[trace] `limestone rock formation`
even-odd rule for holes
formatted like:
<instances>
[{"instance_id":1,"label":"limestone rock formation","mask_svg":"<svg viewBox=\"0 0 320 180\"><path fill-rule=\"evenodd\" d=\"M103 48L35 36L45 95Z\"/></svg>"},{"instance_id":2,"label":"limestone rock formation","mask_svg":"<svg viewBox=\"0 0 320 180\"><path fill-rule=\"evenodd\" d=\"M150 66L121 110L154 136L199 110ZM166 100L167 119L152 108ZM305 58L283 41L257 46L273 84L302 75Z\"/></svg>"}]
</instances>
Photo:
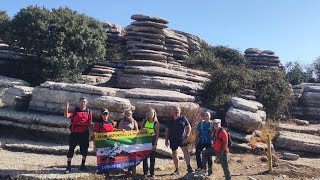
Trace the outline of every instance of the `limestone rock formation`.
<instances>
[{"instance_id":1,"label":"limestone rock formation","mask_svg":"<svg viewBox=\"0 0 320 180\"><path fill-rule=\"evenodd\" d=\"M283 68L281 64L278 56L276 56L274 52L269 50L262 51L256 48L249 48L245 50L245 57L250 63L250 67L256 69L279 69Z\"/></svg>"},{"instance_id":2,"label":"limestone rock formation","mask_svg":"<svg viewBox=\"0 0 320 180\"><path fill-rule=\"evenodd\" d=\"M3 101L5 107L9 107L20 110L26 110L30 101L31 97L31 94L33 90L33 87L23 86L19 86L15 85L15 86L8 88L8 89L4 94L2 99L2 103Z\"/></svg>"},{"instance_id":3,"label":"limestone rock formation","mask_svg":"<svg viewBox=\"0 0 320 180\"><path fill-rule=\"evenodd\" d=\"M2 101L3 103L2 97L3 99L4 94L5 94L9 87L12 87L16 85L19 86L30 86L28 85L30 84L25 81L18 79L2 76L0 74L0 105Z\"/></svg>"},{"instance_id":4,"label":"limestone rock formation","mask_svg":"<svg viewBox=\"0 0 320 180\"><path fill-rule=\"evenodd\" d=\"M229 109L226 114L226 121L228 126L240 131L250 133L256 130L261 127L266 119L266 114L263 110L262 111L263 107L261 103L236 97L233 97L231 101L232 105Z\"/></svg>"},{"instance_id":5,"label":"limestone rock formation","mask_svg":"<svg viewBox=\"0 0 320 180\"><path fill-rule=\"evenodd\" d=\"M126 39L127 49L130 54L136 59L140 59L140 58L144 59L160 61L166 61L168 54L165 47L163 46L165 42L164 41L164 33L163 29L167 28L168 21L161 18L143 15L136 14L131 16L131 19L136 20L126 27ZM144 38L150 39L147 42Z\"/></svg>"},{"instance_id":6,"label":"limestone rock formation","mask_svg":"<svg viewBox=\"0 0 320 180\"><path fill-rule=\"evenodd\" d=\"M320 84L318 83L303 83L292 87L293 88L294 98L292 106L292 113L295 118L298 118L305 119L311 122L311 121L315 123L320 121L320 91Z\"/></svg>"},{"instance_id":7,"label":"limestone rock formation","mask_svg":"<svg viewBox=\"0 0 320 180\"><path fill-rule=\"evenodd\" d=\"M277 147L289 150L304 152L307 152L319 154L320 152L320 137L315 135L304 134L302 133L298 133L286 131L281 131L280 130L279 135L276 141L276 147Z\"/></svg>"}]
</instances>

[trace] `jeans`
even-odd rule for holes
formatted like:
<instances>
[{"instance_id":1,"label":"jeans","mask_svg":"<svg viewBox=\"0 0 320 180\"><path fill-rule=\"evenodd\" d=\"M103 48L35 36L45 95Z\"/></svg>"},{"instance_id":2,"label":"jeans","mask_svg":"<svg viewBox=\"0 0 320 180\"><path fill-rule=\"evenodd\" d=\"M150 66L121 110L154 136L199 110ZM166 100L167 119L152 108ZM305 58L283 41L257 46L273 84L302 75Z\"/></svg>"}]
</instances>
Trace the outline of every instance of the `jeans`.
<instances>
[{"instance_id":1,"label":"jeans","mask_svg":"<svg viewBox=\"0 0 320 180\"><path fill-rule=\"evenodd\" d=\"M212 150L211 144L206 144L198 143L196 147L196 156L197 166L198 168L202 168L206 169L206 166L205 168L206 164L205 166L202 166L202 162L203 156L201 159L201 152L202 152L204 148L209 149L211 148ZM212 160L212 156L210 156L210 158L209 156L207 160L208 162L208 169L212 169L212 164L213 164Z\"/></svg>"},{"instance_id":2,"label":"jeans","mask_svg":"<svg viewBox=\"0 0 320 180\"><path fill-rule=\"evenodd\" d=\"M216 155L219 160L220 160L221 164L222 167L224 172L225 178L227 180L231 180L231 174L228 166L227 155L228 157L228 152L226 152L222 155L221 153L215 152L214 152L213 148L208 148L202 152L203 159L202 161L202 165L204 168L208 160L208 157L213 157L211 156Z\"/></svg>"},{"instance_id":3,"label":"jeans","mask_svg":"<svg viewBox=\"0 0 320 180\"><path fill-rule=\"evenodd\" d=\"M149 155L150 159L150 174L153 175L154 175L155 158L155 153L154 151ZM143 170L144 174L148 174L148 168L149 170L148 165L148 158L145 158L143 161Z\"/></svg>"}]
</instances>

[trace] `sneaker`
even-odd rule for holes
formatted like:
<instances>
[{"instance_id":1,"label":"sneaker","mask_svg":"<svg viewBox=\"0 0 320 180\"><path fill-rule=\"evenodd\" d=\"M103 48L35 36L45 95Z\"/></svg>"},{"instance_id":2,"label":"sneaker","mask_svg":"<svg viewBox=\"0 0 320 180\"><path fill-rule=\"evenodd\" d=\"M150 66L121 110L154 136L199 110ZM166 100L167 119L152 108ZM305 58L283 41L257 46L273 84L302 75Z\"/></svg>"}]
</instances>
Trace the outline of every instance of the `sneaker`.
<instances>
[{"instance_id":1,"label":"sneaker","mask_svg":"<svg viewBox=\"0 0 320 180\"><path fill-rule=\"evenodd\" d=\"M151 178L155 178L155 175L153 174L150 175Z\"/></svg>"},{"instance_id":2,"label":"sneaker","mask_svg":"<svg viewBox=\"0 0 320 180\"><path fill-rule=\"evenodd\" d=\"M180 174L180 170L178 168L170 175L179 175Z\"/></svg>"},{"instance_id":3,"label":"sneaker","mask_svg":"<svg viewBox=\"0 0 320 180\"><path fill-rule=\"evenodd\" d=\"M81 165L79 169L81 170L79 171L87 171L87 169L85 165Z\"/></svg>"},{"instance_id":4,"label":"sneaker","mask_svg":"<svg viewBox=\"0 0 320 180\"><path fill-rule=\"evenodd\" d=\"M206 174L206 169L201 169L197 171L198 173L202 174Z\"/></svg>"},{"instance_id":5,"label":"sneaker","mask_svg":"<svg viewBox=\"0 0 320 180\"><path fill-rule=\"evenodd\" d=\"M209 168L208 171L208 176L212 175L213 173L212 168Z\"/></svg>"},{"instance_id":6,"label":"sneaker","mask_svg":"<svg viewBox=\"0 0 320 180\"><path fill-rule=\"evenodd\" d=\"M67 167L65 171L63 172L66 174L72 173L71 172L71 167Z\"/></svg>"},{"instance_id":7,"label":"sneaker","mask_svg":"<svg viewBox=\"0 0 320 180\"><path fill-rule=\"evenodd\" d=\"M188 173L190 173L194 172L191 166L188 166L187 169Z\"/></svg>"},{"instance_id":8,"label":"sneaker","mask_svg":"<svg viewBox=\"0 0 320 180\"><path fill-rule=\"evenodd\" d=\"M202 169L199 167L194 171L198 171L197 172Z\"/></svg>"}]
</instances>

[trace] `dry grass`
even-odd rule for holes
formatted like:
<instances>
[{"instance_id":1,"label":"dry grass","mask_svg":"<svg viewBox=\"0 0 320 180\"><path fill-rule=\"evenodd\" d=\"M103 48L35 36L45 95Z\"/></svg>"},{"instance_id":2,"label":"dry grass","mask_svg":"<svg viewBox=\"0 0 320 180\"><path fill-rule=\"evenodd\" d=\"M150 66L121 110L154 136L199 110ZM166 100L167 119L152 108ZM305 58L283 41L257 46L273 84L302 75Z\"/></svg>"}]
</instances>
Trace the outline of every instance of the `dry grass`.
<instances>
[{"instance_id":1,"label":"dry grass","mask_svg":"<svg viewBox=\"0 0 320 180\"><path fill-rule=\"evenodd\" d=\"M194 145L194 143L196 139L196 127L201 119L202 117L203 110L202 108L198 108L198 109L191 110L186 110L182 109L182 114L187 117L191 126L191 132L190 136L188 140L190 144L190 145Z\"/></svg>"},{"instance_id":2,"label":"dry grass","mask_svg":"<svg viewBox=\"0 0 320 180\"><path fill-rule=\"evenodd\" d=\"M271 119L267 119L266 121L266 125L260 129L258 130L262 132L262 133L261 137L255 137L250 140L249 145L252 147L256 147L256 144L259 142L267 143L268 139L268 137L269 133L271 137L271 141L276 135L276 131L275 122Z\"/></svg>"}]
</instances>

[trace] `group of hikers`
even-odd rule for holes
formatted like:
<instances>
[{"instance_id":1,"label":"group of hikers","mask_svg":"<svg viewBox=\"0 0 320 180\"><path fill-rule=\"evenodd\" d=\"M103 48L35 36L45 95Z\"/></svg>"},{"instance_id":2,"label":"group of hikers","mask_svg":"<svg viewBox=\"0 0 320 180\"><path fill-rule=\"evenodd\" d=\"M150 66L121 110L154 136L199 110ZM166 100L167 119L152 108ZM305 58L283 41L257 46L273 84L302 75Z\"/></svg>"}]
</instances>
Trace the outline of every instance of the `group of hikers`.
<instances>
[{"instance_id":1,"label":"group of hikers","mask_svg":"<svg viewBox=\"0 0 320 180\"><path fill-rule=\"evenodd\" d=\"M82 156L82 162L80 168L81 171L86 171L87 169L85 164L89 146L90 136L89 130L93 128L93 134L104 132L139 130L138 122L132 118L133 110L126 110L123 118L118 124L110 119L110 114L108 109L102 109L99 121L92 123L92 112L89 111L88 106L88 99L84 97L79 99L79 106L70 111L69 110L69 102L66 103L64 113L64 117L71 118L71 123L70 128L71 132L69 138L69 149L67 155L67 166L65 173L71 173L71 161L73 157L75 148L78 144L80 147L80 153ZM225 179L230 180L231 176L227 160L229 150L228 145L228 133L225 129L221 127L221 120L217 119L211 120L211 116L209 112L205 112L198 124L196 130L196 155L197 167L196 171L200 173L210 175L213 173L212 169L213 165L212 156L215 156L220 162L224 171ZM187 118L181 115L181 111L180 107L172 107L172 117L166 122L165 135L165 146L171 148L172 152L172 157L175 167L175 169L172 175L176 175L180 174L177 150L180 147L184 155L184 159L186 163L188 173L194 172L190 162L190 155L188 149L188 138L191 134L191 126ZM144 177L148 177L148 171L150 172L149 177L155 177L154 169L155 163L155 153L159 136L159 129L160 125L158 121L156 112L153 108L149 108L146 113L146 118L142 121L140 129L142 131L150 133L152 137L152 152L149 156L150 162L150 168L146 157L143 161L143 169ZM132 167L127 170L132 172Z\"/></svg>"}]
</instances>

